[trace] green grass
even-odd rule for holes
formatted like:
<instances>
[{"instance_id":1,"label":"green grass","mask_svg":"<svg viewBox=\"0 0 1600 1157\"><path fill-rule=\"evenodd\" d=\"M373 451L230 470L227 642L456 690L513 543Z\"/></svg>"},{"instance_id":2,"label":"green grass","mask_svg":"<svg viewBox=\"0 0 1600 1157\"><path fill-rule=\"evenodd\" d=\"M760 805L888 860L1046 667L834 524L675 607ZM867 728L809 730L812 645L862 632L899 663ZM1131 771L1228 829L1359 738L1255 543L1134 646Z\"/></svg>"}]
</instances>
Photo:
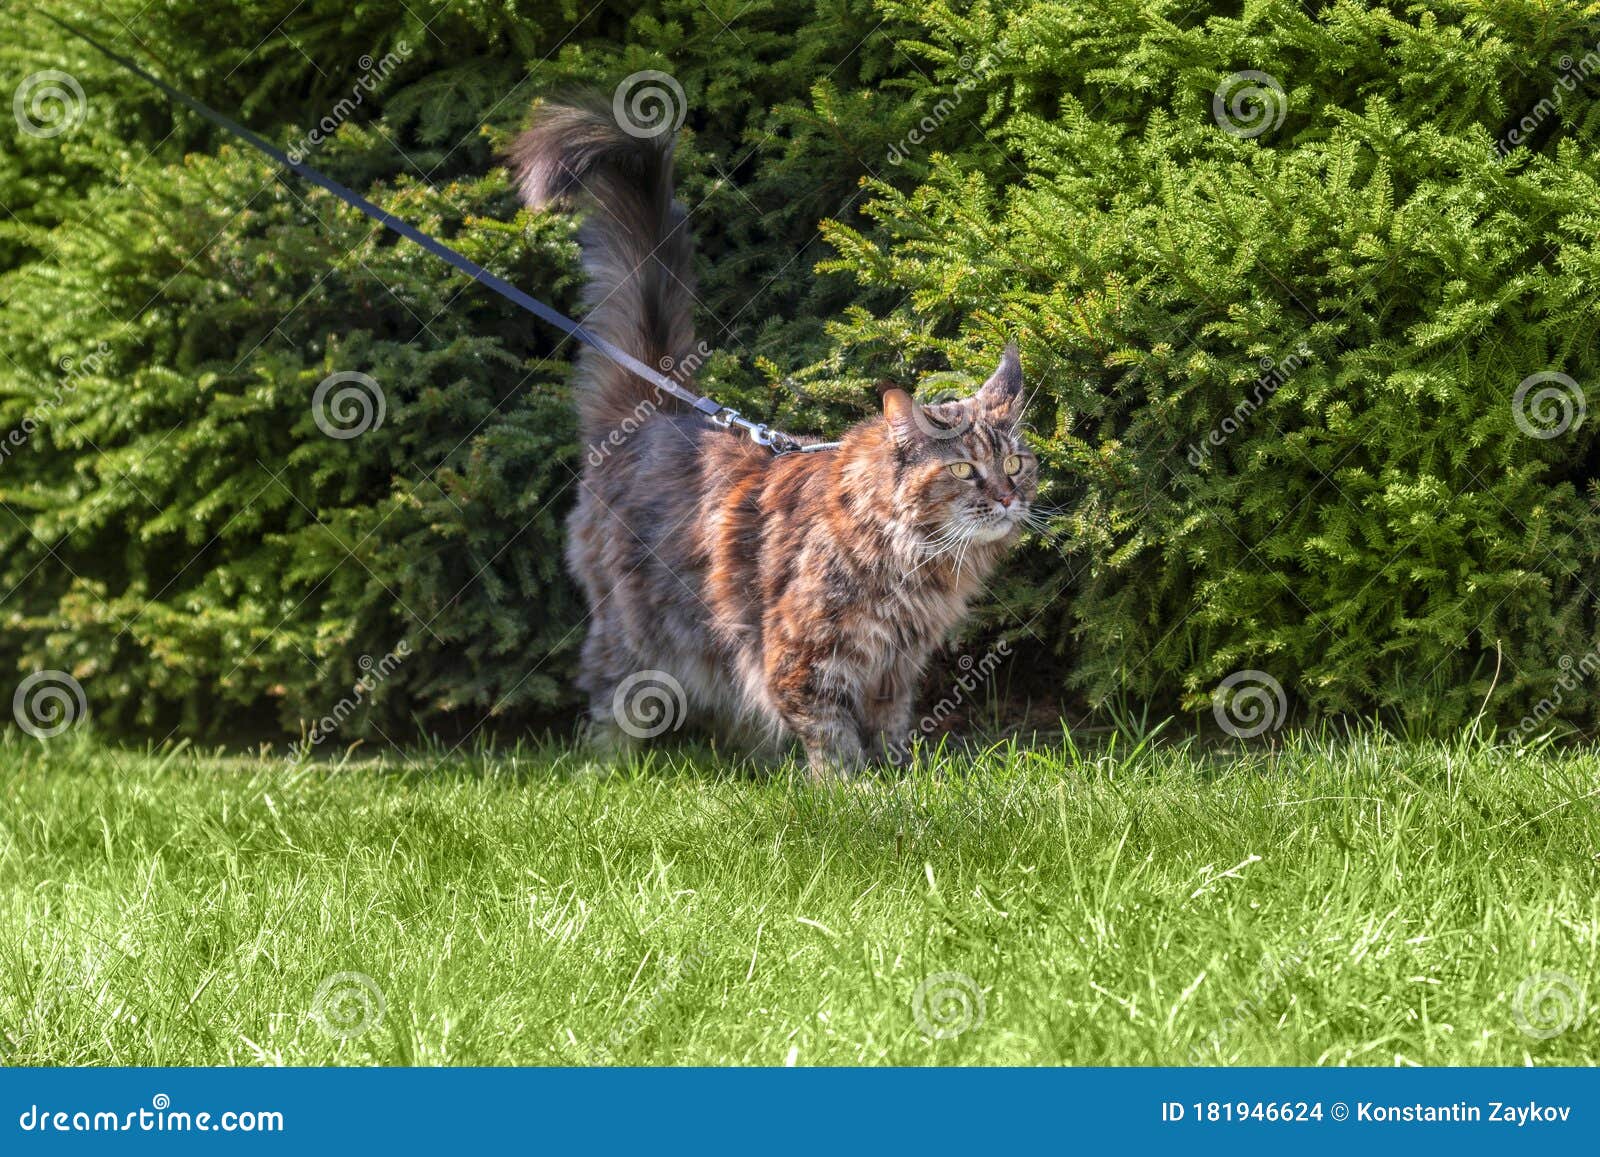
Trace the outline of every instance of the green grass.
<instances>
[{"instance_id":1,"label":"green grass","mask_svg":"<svg viewBox=\"0 0 1600 1157\"><path fill-rule=\"evenodd\" d=\"M753 775L686 753L609 773L559 749L293 767L281 760L105 750L80 736L0 743L6 781L0 824L0 1027L8 1064L938 1064L1009 1063L1592 1064L1600 1059L1600 1009L1544 1040L1518 1028L1515 995L1530 977L1559 972L1600 1001L1600 759L1594 751L1524 752L1483 744L1411 746L1370 735L1211 755L1186 746L1079 754L1072 746L1000 748L977 760L838 790L810 790L784 774ZM965 1032L937 1040L912 1008L919 984L939 973L961 973L974 985ZM317 1016L319 985L350 971L365 974L383 995L383 1016L358 1036L329 1034L360 1005L335 1000ZM931 1012L960 1028L959 1004L932 1001ZM1524 1001L1536 1026L1565 1011Z\"/></svg>"}]
</instances>

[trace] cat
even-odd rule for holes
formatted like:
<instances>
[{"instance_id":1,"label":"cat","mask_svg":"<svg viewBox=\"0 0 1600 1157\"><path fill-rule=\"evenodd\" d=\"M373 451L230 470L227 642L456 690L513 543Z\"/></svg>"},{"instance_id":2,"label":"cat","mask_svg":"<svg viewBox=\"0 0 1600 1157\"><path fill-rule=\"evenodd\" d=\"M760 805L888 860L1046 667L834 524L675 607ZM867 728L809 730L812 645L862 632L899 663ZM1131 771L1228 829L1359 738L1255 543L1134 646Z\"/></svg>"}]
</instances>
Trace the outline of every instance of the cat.
<instances>
[{"instance_id":1,"label":"cat","mask_svg":"<svg viewBox=\"0 0 1600 1157\"><path fill-rule=\"evenodd\" d=\"M568 566L585 592L591 612L578 677L597 733L615 743L630 713L698 709L713 721L753 724L772 743L798 737L814 780L849 775L874 759L903 757L911 736L913 699L929 654L965 617L970 602L1026 524L1038 488L1038 460L1022 436L1023 374L1014 342L984 385L967 400L923 406L900 387L881 388L881 413L848 429L837 449L778 454L712 422L586 345L578 355L574 380L582 436L591 448L569 521ZM509 153L520 194L530 208L561 206L586 211L579 238L587 281L585 328L650 366L694 364L692 244L683 207L674 200L673 136L639 137L621 130L604 104L542 104ZM642 675L671 684L671 696L647 709L629 701Z\"/></svg>"}]
</instances>

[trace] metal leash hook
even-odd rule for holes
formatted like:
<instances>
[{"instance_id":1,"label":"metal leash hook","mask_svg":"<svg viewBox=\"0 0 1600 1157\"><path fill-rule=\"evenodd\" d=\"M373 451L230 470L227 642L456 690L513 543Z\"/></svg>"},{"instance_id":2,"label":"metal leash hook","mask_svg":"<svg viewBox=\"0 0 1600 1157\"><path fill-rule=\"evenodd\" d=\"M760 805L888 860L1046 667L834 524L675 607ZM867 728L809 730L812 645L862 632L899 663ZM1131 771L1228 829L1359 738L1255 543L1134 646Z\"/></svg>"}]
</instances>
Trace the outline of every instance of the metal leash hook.
<instances>
[{"instance_id":1,"label":"metal leash hook","mask_svg":"<svg viewBox=\"0 0 1600 1157\"><path fill-rule=\"evenodd\" d=\"M763 423L756 423L742 417L738 412L731 409L725 409L710 417L712 423L725 430L737 427L745 432L755 444L770 450L776 455L797 451L803 452L818 449L831 449L837 447L838 443L826 443L809 446L798 443L794 438Z\"/></svg>"},{"instance_id":2,"label":"metal leash hook","mask_svg":"<svg viewBox=\"0 0 1600 1157\"><path fill-rule=\"evenodd\" d=\"M725 430L730 430L736 426L746 432L758 445L771 446L770 437L766 434L767 428L764 424L754 423L744 418L736 411L729 408L725 408L710 417L711 422Z\"/></svg>"}]
</instances>

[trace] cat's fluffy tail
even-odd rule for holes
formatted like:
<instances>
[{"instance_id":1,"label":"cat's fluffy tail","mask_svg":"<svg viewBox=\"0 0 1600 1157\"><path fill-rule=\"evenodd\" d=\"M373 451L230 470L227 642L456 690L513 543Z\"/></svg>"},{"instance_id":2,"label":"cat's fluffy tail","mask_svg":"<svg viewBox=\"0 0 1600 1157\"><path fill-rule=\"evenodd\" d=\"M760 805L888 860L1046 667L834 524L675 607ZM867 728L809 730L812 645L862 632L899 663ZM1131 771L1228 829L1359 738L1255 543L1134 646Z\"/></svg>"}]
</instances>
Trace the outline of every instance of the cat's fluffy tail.
<instances>
[{"instance_id":1,"label":"cat's fluffy tail","mask_svg":"<svg viewBox=\"0 0 1600 1157\"><path fill-rule=\"evenodd\" d=\"M693 347L692 244L683 207L674 200L672 133L641 139L622 130L606 104L547 104L536 109L530 126L513 144L510 155L524 202L537 209L561 202L588 212L579 234L587 280L583 326L648 365L680 374ZM630 422L629 429L659 408L678 409L673 399L587 345L579 353L576 372L582 433L591 442Z\"/></svg>"}]
</instances>

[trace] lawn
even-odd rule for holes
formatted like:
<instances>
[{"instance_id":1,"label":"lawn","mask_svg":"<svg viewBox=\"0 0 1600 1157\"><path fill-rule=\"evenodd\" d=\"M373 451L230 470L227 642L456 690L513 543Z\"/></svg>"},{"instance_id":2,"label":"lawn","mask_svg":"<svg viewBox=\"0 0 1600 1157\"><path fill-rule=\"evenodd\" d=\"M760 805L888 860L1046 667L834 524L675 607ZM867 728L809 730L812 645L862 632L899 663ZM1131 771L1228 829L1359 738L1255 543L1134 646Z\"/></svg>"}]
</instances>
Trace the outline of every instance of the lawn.
<instances>
[{"instance_id":1,"label":"lawn","mask_svg":"<svg viewBox=\"0 0 1600 1157\"><path fill-rule=\"evenodd\" d=\"M1600 1062L1600 986L1600 758L1595 751L1522 751L1480 742L1407 746L1378 735L1280 741L1275 750L1205 752L1190 745L1039 743L838 789L816 790L781 772L752 773L688 750L613 771L560 748L373 758L297 767L280 758L111 750L78 732L42 743L13 734L0 743L6 782L0 824L0 1042L7 1064L1555 1064Z\"/></svg>"}]
</instances>

